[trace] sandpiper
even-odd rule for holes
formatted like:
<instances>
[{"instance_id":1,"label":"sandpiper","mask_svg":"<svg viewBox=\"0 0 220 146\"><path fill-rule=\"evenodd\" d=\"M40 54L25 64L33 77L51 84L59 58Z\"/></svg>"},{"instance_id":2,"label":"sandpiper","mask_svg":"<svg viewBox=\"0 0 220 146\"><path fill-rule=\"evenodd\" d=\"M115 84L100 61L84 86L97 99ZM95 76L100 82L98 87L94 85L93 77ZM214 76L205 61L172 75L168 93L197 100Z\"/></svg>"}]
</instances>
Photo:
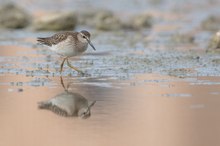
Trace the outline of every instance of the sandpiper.
<instances>
[{"instance_id":1,"label":"sandpiper","mask_svg":"<svg viewBox=\"0 0 220 146\"><path fill-rule=\"evenodd\" d=\"M37 41L44 45L48 46L50 50L51 50L62 56L64 58L60 66L60 72L62 73L64 63L67 61L67 65L71 68L75 70L79 73L83 74L83 72L77 68L73 66L69 63L68 58L71 57L79 55L85 51L87 50L88 44L95 50L96 50L94 46L90 40L90 34L88 31L84 30L83 30L79 32L74 32L70 31L62 32L57 33L50 37L41 38L37 38Z\"/></svg>"},{"instance_id":2,"label":"sandpiper","mask_svg":"<svg viewBox=\"0 0 220 146\"><path fill-rule=\"evenodd\" d=\"M61 116L70 117L80 117L84 119L90 117L91 113L91 107L97 102L95 101L89 101L81 95L77 93L65 91L65 92L59 94L52 98L38 103L38 108L43 109L51 110L53 112Z\"/></svg>"}]
</instances>

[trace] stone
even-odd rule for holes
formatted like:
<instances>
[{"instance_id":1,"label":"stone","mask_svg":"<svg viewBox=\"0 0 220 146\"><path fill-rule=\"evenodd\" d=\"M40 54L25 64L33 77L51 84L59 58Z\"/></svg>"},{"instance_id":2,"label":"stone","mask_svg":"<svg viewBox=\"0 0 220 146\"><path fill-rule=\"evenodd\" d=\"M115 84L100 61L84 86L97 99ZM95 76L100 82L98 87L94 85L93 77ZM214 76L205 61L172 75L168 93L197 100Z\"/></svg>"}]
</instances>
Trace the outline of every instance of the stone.
<instances>
[{"instance_id":1,"label":"stone","mask_svg":"<svg viewBox=\"0 0 220 146\"><path fill-rule=\"evenodd\" d=\"M181 45L181 43L190 44L194 43L195 39L194 35L189 33L176 33L172 35L170 40L172 44L173 43L178 43L176 44L180 43Z\"/></svg>"},{"instance_id":2,"label":"stone","mask_svg":"<svg viewBox=\"0 0 220 146\"><path fill-rule=\"evenodd\" d=\"M110 11L109 13L103 12L105 13L100 13L96 15L95 19L96 25L95 25L97 29L106 31L113 30L119 30L121 27L121 23L119 19L112 13Z\"/></svg>"},{"instance_id":3,"label":"stone","mask_svg":"<svg viewBox=\"0 0 220 146\"><path fill-rule=\"evenodd\" d=\"M109 12L106 10L93 9L89 9L87 10L83 10L79 12L75 12L77 13L78 23L78 24L82 25L93 26L94 28L95 24L95 20L94 19L96 15L103 12L104 11Z\"/></svg>"},{"instance_id":4,"label":"stone","mask_svg":"<svg viewBox=\"0 0 220 146\"><path fill-rule=\"evenodd\" d=\"M112 11L100 9L89 9L91 10L82 11L77 15L79 20L80 21L78 21L80 25L85 25L96 28L98 30L107 31L114 30L112 31L117 30L121 28L121 22L117 16L116 18L116 14L115 16Z\"/></svg>"},{"instance_id":5,"label":"stone","mask_svg":"<svg viewBox=\"0 0 220 146\"><path fill-rule=\"evenodd\" d=\"M36 30L53 31L71 30L73 30L77 24L77 17L75 13L73 12L59 12L55 13L52 13L41 17L36 19L33 24L33 28Z\"/></svg>"},{"instance_id":6,"label":"stone","mask_svg":"<svg viewBox=\"0 0 220 146\"><path fill-rule=\"evenodd\" d=\"M0 7L0 27L3 28L9 28L14 29L23 28L29 25L30 21L30 15L23 9L12 3L7 3L9 4L5 4L1 6Z\"/></svg>"},{"instance_id":7,"label":"stone","mask_svg":"<svg viewBox=\"0 0 220 146\"><path fill-rule=\"evenodd\" d=\"M132 29L136 29L151 28L152 26L152 16L149 14L146 13L142 14L136 15L132 17L131 18L131 19L124 23L123 24L124 28Z\"/></svg>"},{"instance_id":8,"label":"stone","mask_svg":"<svg viewBox=\"0 0 220 146\"><path fill-rule=\"evenodd\" d=\"M220 24L219 26L220 22L220 16L210 15L212 16L210 16L203 21L202 20L201 25L202 29L204 29L210 31L218 31L220 28Z\"/></svg>"}]
</instances>

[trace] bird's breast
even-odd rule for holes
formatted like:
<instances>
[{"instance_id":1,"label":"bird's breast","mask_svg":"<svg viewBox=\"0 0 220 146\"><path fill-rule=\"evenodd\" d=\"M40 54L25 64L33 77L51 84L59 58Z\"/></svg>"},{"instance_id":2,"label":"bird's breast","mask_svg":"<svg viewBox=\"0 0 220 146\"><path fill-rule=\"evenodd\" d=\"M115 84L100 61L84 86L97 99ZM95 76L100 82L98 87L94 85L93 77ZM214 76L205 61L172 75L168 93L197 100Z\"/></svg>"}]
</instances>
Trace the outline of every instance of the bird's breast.
<instances>
[{"instance_id":1,"label":"bird's breast","mask_svg":"<svg viewBox=\"0 0 220 146\"><path fill-rule=\"evenodd\" d=\"M77 43L76 49L77 47L77 52L82 53L87 50L88 44L86 43L79 43L78 45Z\"/></svg>"}]
</instances>

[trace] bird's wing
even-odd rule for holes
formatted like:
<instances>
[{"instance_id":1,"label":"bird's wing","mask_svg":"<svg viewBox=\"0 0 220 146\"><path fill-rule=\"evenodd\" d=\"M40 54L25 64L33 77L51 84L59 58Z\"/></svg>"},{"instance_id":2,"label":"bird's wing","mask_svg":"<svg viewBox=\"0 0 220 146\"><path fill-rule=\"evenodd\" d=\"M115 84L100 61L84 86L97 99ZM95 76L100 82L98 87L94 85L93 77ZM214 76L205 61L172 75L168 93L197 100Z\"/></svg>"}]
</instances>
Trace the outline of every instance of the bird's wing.
<instances>
[{"instance_id":1,"label":"bird's wing","mask_svg":"<svg viewBox=\"0 0 220 146\"><path fill-rule=\"evenodd\" d=\"M76 34L73 32L61 32L59 33L53 35L53 36L45 38L37 38L37 41L41 43L42 44L49 46L55 45L64 40L66 40L69 35L73 35L72 36Z\"/></svg>"}]
</instances>

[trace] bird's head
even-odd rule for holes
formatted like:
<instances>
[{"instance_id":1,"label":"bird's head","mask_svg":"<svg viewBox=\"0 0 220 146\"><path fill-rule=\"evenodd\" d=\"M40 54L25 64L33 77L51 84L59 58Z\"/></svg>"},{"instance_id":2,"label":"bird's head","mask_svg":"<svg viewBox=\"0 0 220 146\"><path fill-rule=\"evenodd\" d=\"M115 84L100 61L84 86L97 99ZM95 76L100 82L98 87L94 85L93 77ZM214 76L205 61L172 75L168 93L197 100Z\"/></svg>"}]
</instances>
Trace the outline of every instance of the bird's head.
<instances>
[{"instance_id":1,"label":"bird's head","mask_svg":"<svg viewBox=\"0 0 220 146\"><path fill-rule=\"evenodd\" d=\"M89 103L88 106L84 107L81 108L78 112L78 116L84 119L85 119L91 116L91 112L90 111L91 107L95 104L96 101L93 101Z\"/></svg>"},{"instance_id":2,"label":"bird's head","mask_svg":"<svg viewBox=\"0 0 220 146\"><path fill-rule=\"evenodd\" d=\"M96 50L94 46L90 40L90 33L88 31L84 30L80 31L78 34L78 38L80 42L81 40L81 42L89 44L94 50Z\"/></svg>"}]
</instances>

